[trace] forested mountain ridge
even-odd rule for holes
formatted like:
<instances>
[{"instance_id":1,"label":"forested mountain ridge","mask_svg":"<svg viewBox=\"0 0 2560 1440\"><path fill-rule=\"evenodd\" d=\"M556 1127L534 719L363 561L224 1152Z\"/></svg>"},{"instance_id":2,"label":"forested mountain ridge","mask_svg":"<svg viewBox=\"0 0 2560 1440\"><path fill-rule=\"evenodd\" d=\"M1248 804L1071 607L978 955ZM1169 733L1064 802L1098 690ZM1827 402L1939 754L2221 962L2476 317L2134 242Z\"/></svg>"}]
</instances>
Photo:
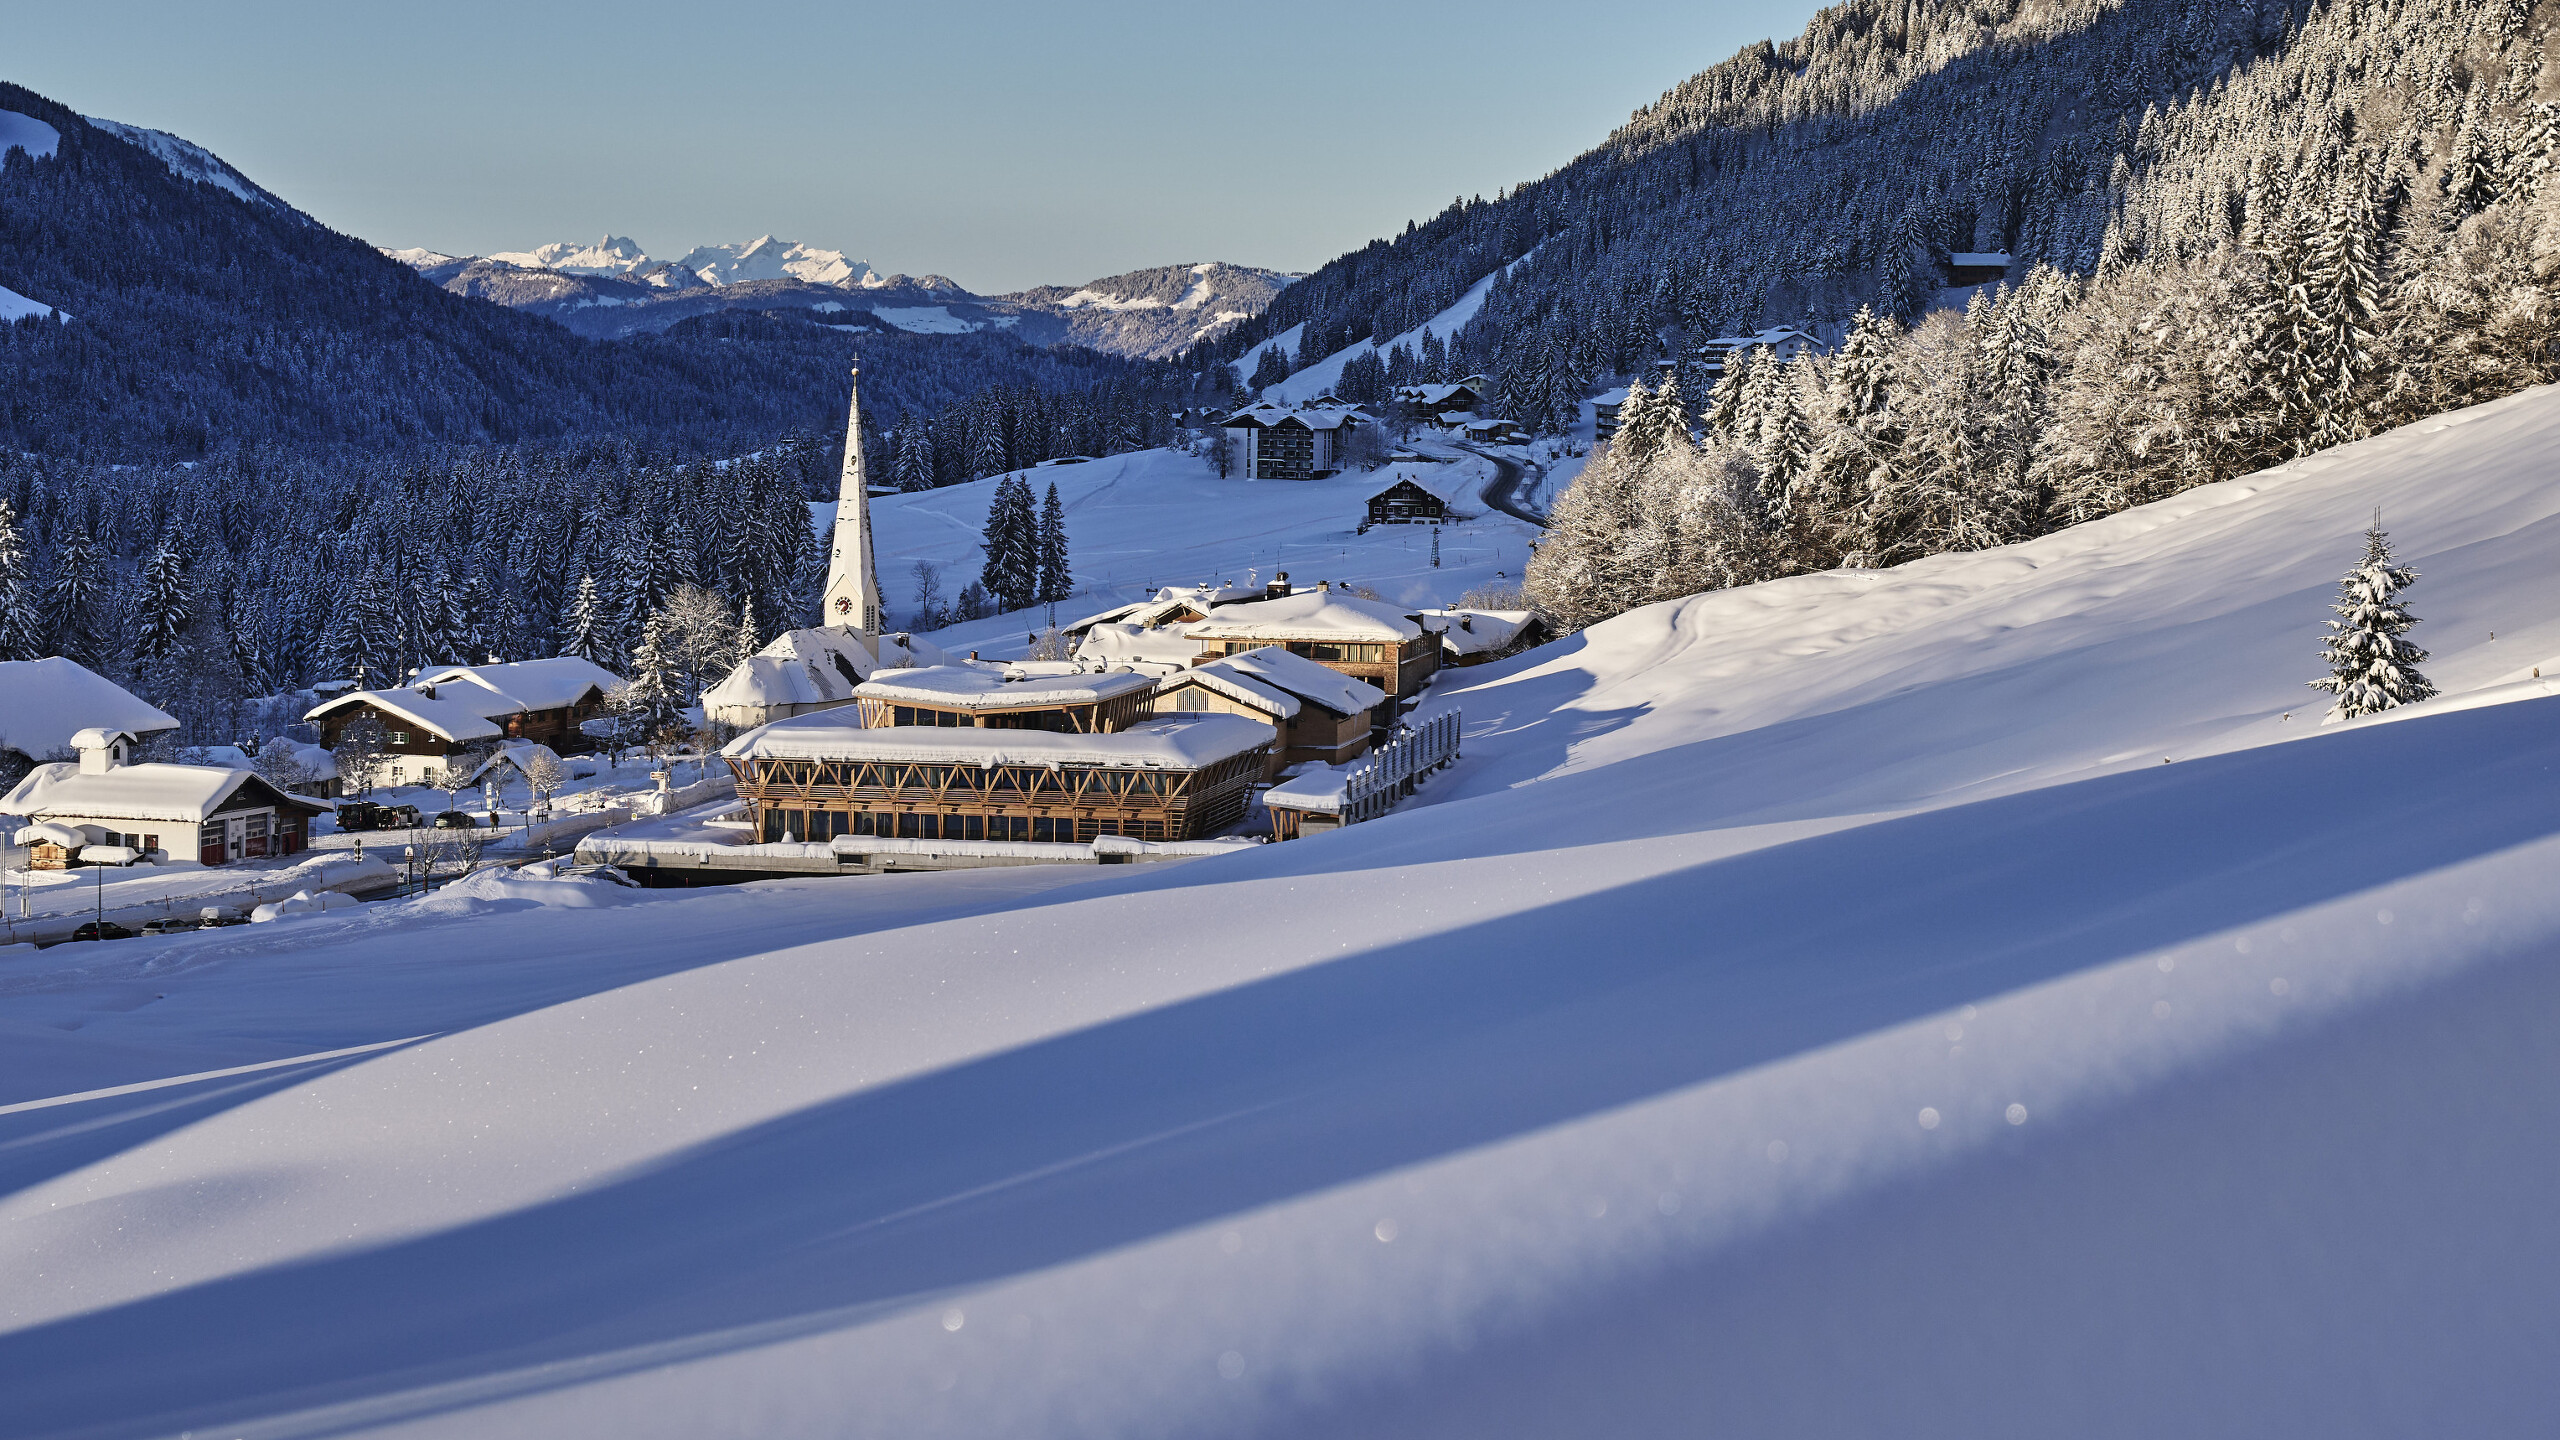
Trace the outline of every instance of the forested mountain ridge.
<instances>
[{"instance_id":1,"label":"forested mountain ridge","mask_svg":"<svg viewBox=\"0 0 2560 1440\"><path fill-rule=\"evenodd\" d=\"M996 297L997 301L1058 316L1070 341L1111 353L1151 358L1170 358L1261 312L1297 277L1281 272L1215 262L1157 267L1094 280L1079 286L1044 286Z\"/></svg>"},{"instance_id":2,"label":"forested mountain ridge","mask_svg":"<svg viewBox=\"0 0 2560 1440\"><path fill-rule=\"evenodd\" d=\"M144 131L132 142L23 87L0 85L0 110L31 116L61 134L53 154L39 161L21 147L0 156L0 285L76 318L0 325L0 447L122 461L199 458L244 446L289 444L377 449L624 437L701 453L753 450L795 431L826 435L841 430L846 368L862 356L869 404L882 423L934 412L986 389L1078 389L1139 373L1126 362L1085 352L1043 350L1002 335L858 334L792 317L696 315L655 335L599 344L532 315L439 289L407 267L255 190L246 198L216 172L184 178Z\"/></svg>"},{"instance_id":3,"label":"forested mountain ridge","mask_svg":"<svg viewBox=\"0 0 2560 1440\"><path fill-rule=\"evenodd\" d=\"M1422 324L1495 269L1539 251L1502 280L1462 336L1451 367L1492 373L1516 419L1554 418L1578 389L1651 358L1670 339L1747 332L1765 322L1844 324L1865 303L1908 321L1937 296L1936 261L1950 251L2002 251L2079 276L2144 257L2196 255L2238 239L2252 168L2285 179L2301 157L2351 143L2390 148L2421 170L2426 147L2450 145L2466 114L2511 107L2538 83L2540 44L2520 81L2499 55L2533 29L2527 0L1852 0L1822 11L1799 38L1756 45L1682 83L1568 166L1489 201L1473 198L1328 263L1286 290L1263 315L1212 343L1214 359L1248 358L1270 338L1303 324L1299 363Z\"/></svg>"},{"instance_id":4,"label":"forested mountain ridge","mask_svg":"<svg viewBox=\"0 0 2560 1440\"><path fill-rule=\"evenodd\" d=\"M2545 65L2554 4L2521 0L1855 0L1822 12L1798 40L1755 47L1683 84L1570 166L1489 202L1472 201L1321 268L1209 352L1278 371L1263 342L1296 326L1299 367L1363 337L1411 327L1507 262L1459 333L1342 369L1344 396L1372 400L1396 383L1486 371L1500 411L1539 429L1564 425L1599 384L1635 382L1627 427L1563 498L1530 576L1532 597L1567 625L1723 585L2007 544L2560 377L2560 80ZM1837 343L1833 353L1710 367L1696 345L1772 323L1806 324ZM1958 289L1949 261L1956 252L2006 252L2006 283Z\"/></svg>"}]
</instances>

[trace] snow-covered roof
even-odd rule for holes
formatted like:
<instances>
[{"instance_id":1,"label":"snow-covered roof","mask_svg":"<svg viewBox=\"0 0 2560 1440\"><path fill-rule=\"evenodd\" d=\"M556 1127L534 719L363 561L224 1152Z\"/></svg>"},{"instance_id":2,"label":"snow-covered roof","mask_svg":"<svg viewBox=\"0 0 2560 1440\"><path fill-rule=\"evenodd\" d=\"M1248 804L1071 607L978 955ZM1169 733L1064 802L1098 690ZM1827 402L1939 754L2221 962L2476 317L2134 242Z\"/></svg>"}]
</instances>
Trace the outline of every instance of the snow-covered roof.
<instances>
[{"instance_id":1,"label":"snow-covered roof","mask_svg":"<svg viewBox=\"0 0 2560 1440\"><path fill-rule=\"evenodd\" d=\"M1160 717L1115 733L1067 734L1033 730L922 726L862 728L856 715L840 709L814 712L776 721L736 738L721 753L735 758L904 761L985 766L1003 765L1141 767L1193 770L1274 742L1272 727L1245 717L1218 713Z\"/></svg>"},{"instance_id":2,"label":"snow-covered roof","mask_svg":"<svg viewBox=\"0 0 2560 1440\"><path fill-rule=\"evenodd\" d=\"M1807 332L1790 327L1778 327L1765 330L1752 335L1719 337L1705 342L1701 349L1730 351L1763 347L1779 347L1795 343L1820 346L1819 338Z\"/></svg>"},{"instance_id":3,"label":"snow-covered roof","mask_svg":"<svg viewBox=\"0 0 2560 1440\"><path fill-rule=\"evenodd\" d=\"M0 751L15 751L37 761L71 748L74 735L85 728L96 728L144 734L176 728L177 720L68 658L56 656L33 660L0 662Z\"/></svg>"},{"instance_id":4,"label":"snow-covered roof","mask_svg":"<svg viewBox=\"0 0 2560 1440\"><path fill-rule=\"evenodd\" d=\"M895 636L880 636L877 655L859 633L843 627L809 627L783 632L702 696L704 707L799 705L840 703L850 699L856 686L882 668L943 664L943 652L929 643L909 637L903 644Z\"/></svg>"},{"instance_id":5,"label":"snow-covered roof","mask_svg":"<svg viewBox=\"0 0 2560 1440\"><path fill-rule=\"evenodd\" d=\"M1239 410L1222 422L1222 428L1271 428L1287 424L1295 424L1311 430L1328 430L1359 422L1364 418L1352 406L1317 404L1290 406L1264 402Z\"/></svg>"},{"instance_id":6,"label":"snow-covered roof","mask_svg":"<svg viewBox=\"0 0 2560 1440\"><path fill-rule=\"evenodd\" d=\"M1380 688L1274 645L1225 657L1200 668L1204 670L1222 668L1322 706L1342 716L1356 715L1383 703L1387 696Z\"/></svg>"},{"instance_id":7,"label":"snow-covered roof","mask_svg":"<svg viewBox=\"0 0 2560 1440\"><path fill-rule=\"evenodd\" d=\"M1318 589L1272 599L1223 607L1205 620L1185 628L1184 634L1193 639L1306 639L1396 641L1417 638L1422 632L1401 606L1358 598L1343 592Z\"/></svg>"},{"instance_id":8,"label":"snow-covered roof","mask_svg":"<svg viewBox=\"0 0 2560 1440\"><path fill-rule=\"evenodd\" d=\"M1262 796L1266 808L1335 813L1342 811L1346 801L1350 766L1337 766L1318 763L1309 765L1300 773L1269 788Z\"/></svg>"},{"instance_id":9,"label":"snow-covered roof","mask_svg":"<svg viewBox=\"0 0 2560 1440\"><path fill-rule=\"evenodd\" d=\"M1434 407L1447 403L1462 392L1472 400L1480 399L1486 387L1483 377L1471 377L1455 382L1406 386L1397 388L1396 398L1428 407Z\"/></svg>"},{"instance_id":10,"label":"snow-covered roof","mask_svg":"<svg viewBox=\"0 0 2560 1440\"><path fill-rule=\"evenodd\" d=\"M1076 652L1078 660L1109 665L1149 663L1187 665L1199 652L1199 645L1186 637L1180 628L1159 628L1126 623L1098 623L1088 629Z\"/></svg>"},{"instance_id":11,"label":"snow-covered roof","mask_svg":"<svg viewBox=\"0 0 2560 1440\"><path fill-rule=\"evenodd\" d=\"M1459 499L1470 492L1472 481L1469 476L1442 471L1428 476L1398 470L1390 481L1368 498L1374 499L1404 484L1410 484L1439 499L1446 505L1454 507Z\"/></svg>"},{"instance_id":12,"label":"snow-covered roof","mask_svg":"<svg viewBox=\"0 0 2560 1440\"><path fill-rule=\"evenodd\" d=\"M1154 597L1108 610L1079 620L1064 628L1070 634L1090 630L1093 626L1106 623L1124 623L1147 627L1159 626L1187 609L1205 615L1217 606L1261 598L1266 592L1260 584L1221 583L1182 587L1176 586L1161 587Z\"/></svg>"},{"instance_id":13,"label":"snow-covered roof","mask_svg":"<svg viewBox=\"0 0 2560 1440\"><path fill-rule=\"evenodd\" d=\"M879 673L856 691L861 698L903 704L974 710L993 710L1093 704L1126 695L1142 694L1155 688L1153 678L1128 672L1039 675L1011 680L1004 670L971 665L949 665Z\"/></svg>"},{"instance_id":14,"label":"snow-covered roof","mask_svg":"<svg viewBox=\"0 0 2560 1440\"><path fill-rule=\"evenodd\" d=\"M454 700L430 697L405 687L396 689L354 691L326 701L306 713L304 719L317 719L327 713L359 704L370 704L382 711L418 725L452 742L498 737L504 732L469 706Z\"/></svg>"},{"instance_id":15,"label":"snow-covered roof","mask_svg":"<svg viewBox=\"0 0 2560 1440\"><path fill-rule=\"evenodd\" d=\"M1533 612L1522 610L1482 610L1452 609L1443 611L1425 611L1425 615L1445 617L1449 623L1442 631L1444 648L1455 654L1473 654L1497 651L1511 644L1534 618Z\"/></svg>"},{"instance_id":16,"label":"snow-covered roof","mask_svg":"<svg viewBox=\"0 0 2560 1440\"><path fill-rule=\"evenodd\" d=\"M150 764L119 766L99 774L83 774L76 763L63 762L37 766L0 804L0 811L39 818L46 815L199 823L254 776L247 770L229 767ZM317 812L328 808L326 804L284 795L283 802Z\"/></svg>"},{"instance_id":17,"label":"snow-covered roof","mask_svg":"<svg viewBox=\"0 0 2560 1440\"><path fill-rule=\"evenodd\" d=\"M88 842L87 835L79 828L48 822L39 822L18 829L12 836L12 843L21 846L52 844L75 848L84 847Z\"/></svg>"},{"instance_id":18,"label":"snow-covered roof","mask_svg":"<svg viewBox=\"0 0 2560 1440\"><path fill-rule=\"evenodd\" d=\"M1294 718L1302 708L1297 697L1231 669L1213 664L1176 672L1164 680L1160 693L1169 693L1188 684L1195 684L1282 720Z\"/></svg>"},{"instance_id":19,"label":"snow-covered roof","mask_svg":"<svg viewBox=\"0 0 2560 1440\"><path fill-rule=\"evenodd\" d=\"M590 690L606 694L622 684L622 678L583 657L563 656L481 666L450 666L423 672L411 688L460 705L484 718L568 707L581 702Z\"/></svg>"},{"instance_id":20,"label":"snow-covered roof","mask_svg":"<svg viewBox=\"0 0 2560 1440\"><path fill-rule=\"evenodd\" d=\"M530 774L530 767L538 757L548 757L556 763L560 758L549 746L529 740L516 740L504 743L487 755L469 777L471 782L478 782L491 771L503 767L511 767L521 774Z\"/></svg>"}]
</instances>

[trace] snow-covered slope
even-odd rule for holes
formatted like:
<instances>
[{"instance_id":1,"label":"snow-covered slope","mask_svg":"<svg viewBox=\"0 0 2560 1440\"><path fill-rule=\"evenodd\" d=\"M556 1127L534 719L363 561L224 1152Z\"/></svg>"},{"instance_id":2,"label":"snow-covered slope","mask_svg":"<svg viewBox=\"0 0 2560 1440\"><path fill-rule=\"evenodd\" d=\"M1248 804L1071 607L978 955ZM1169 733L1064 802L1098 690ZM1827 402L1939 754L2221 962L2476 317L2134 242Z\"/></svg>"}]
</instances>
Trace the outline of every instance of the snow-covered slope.
<instances>
[{"instance_id":1,"label":"snow-covered slope","mask_svg":"<svg viewBox=\"0 0 2560 1440\"><path fill-rule=\"evenodd\" d=\"M1119 355L1166 358L1266 309L1274 295L1298 277L1278 272L1211 262L1143 270L1092 281L1077 287L1048 286L997 297L1005 302L1059 316L1065 321L1068 341Z\"/></svg>"},{"instance_id":2,"label":"snow-covered slope","mask_svg":"<svg viewBox=\"0 0 2560 1440\"><path fill-rule=\"evenodd\" d=\"M1010 1436L2370 1436L2537 1433L2560 1403L2555 1050L2560 697L2531 673L2560 660L2560 496L2546 482L2560 393L2541 391L2010 549L1654 606L1446 688L1469 716L1468 758L1389 819L1246 855L1083 878L1026 870L635 896L530 879L269 928L12 957L0 980L0 1377L6 1434ZM2376 505L2423 579L2410 598L2448 699L2382 722L2317 726L2313 649L2330 590ZM115 1094L68 1094L298 1057L294 1064Z\"/></svg>"},{"instance_id":3,"label":"snow-covered slope","mask_svg":"<svg viewBox=\"0 0 2560 1440\"><path fill-rule=\"evenodd\" d=\"M181 178L213 185L247 202L299 217L300 213L278 197L248 179L245 175L206 148L170 133L90 116L84 117L90 125L146 150Z\"/></svg>"},{"instance_id":4,"label":"snow-covered slope","mask_svg":"<svg viewBox=\"0 0 2560 1440\"><path fill-rule=\"evenodd\" d=\"M1441 529L1441 565L1431 564L1431 531L1425 526L1381 526L1360 535L1367 497L1395 482L1397 470L1358 471L1310 482L1221 481L1206 462L1186 454L1153 449L1072 465L1046 465L1019 472L1041 493L1055 483L1065 512L1078 596L1057 606L1061 623L1150 595L1161 586L1267 580L1284 570L1302 587L1325 581L1369 586L1388 599L1418 606L1445 606L1475 586L1518 582L1537 534L1530 527L1481 504L1480 491L1493 469L1475 457L1415 468L1459 483L1461 521ZM945 602L978 575L984 559L980 542L998 476L950 487L873 500L878 564L891 617L906 624L917 606L914 567L919 560L939 566ZM946 649L1009 658L1023 650L1028 613L951 626L933 637ZM822 533L833 517L831 502L811 507Z\"/></svg>"},{"instance_id":5,"label":"snow-covered slope","mask_svg":"<svg viewBox=\"0 0 2560 1440\"><path fill-rule=\"evenodd\" d=\"M56 308L0 286L0 322L9 322L32 316L51 317L57 313Z\"/></svg>"},{"instance_id":6,"label":"snow-covered slope","mask_svg":"<svg viewBox=\"0 0 2560 1440\"><path fill-rule=\"evenodd\" d=\"M31 160L50 158L58 148L60 132L51 124L14 111L0 110L0 158L12 149L24 150Z\"/></svg>"},{"instance_id":7,"label":"snow-covered slope","mask_svg":"<svg viewBox=\"0 0 2560 1440\"><path fill-rule=\"evenodd\" d=\"M1401 344L1418 354L1421 337L1427 329L1444 342L1475 317L1481 309L1497 277L1512 267L1504 267L1503 271L1483 277L1446 308L1418 327L1382 342L1366 339L1294 370L1286 379L1264 388L1263 397L1286 403L1299 403L1329 392L1340 383L1342 369L1353 359L1374 352L1383 355ZM1238 362L1242 372L1249 377L1261 349L1277 343L1294 359L1303 325L1276 336Z\"/></svg>"}]
</instances>

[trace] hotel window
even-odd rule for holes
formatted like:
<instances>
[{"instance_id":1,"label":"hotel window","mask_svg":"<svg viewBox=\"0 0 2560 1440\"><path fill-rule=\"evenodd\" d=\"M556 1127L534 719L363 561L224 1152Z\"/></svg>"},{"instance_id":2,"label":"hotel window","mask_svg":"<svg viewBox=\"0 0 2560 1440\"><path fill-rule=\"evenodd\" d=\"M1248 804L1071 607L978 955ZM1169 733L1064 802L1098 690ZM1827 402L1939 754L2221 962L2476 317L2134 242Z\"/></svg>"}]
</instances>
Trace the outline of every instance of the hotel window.
<instances>
[{"instance_id":1,"label":"hotel window","mask_svg":"<svg viewBox=\"0 0 2560 1440\"><path fill-rule=\"evenodd\" d=\"M402 730L386 730L384 734L385 744L406 744L410 742L409 732Z\"/></svg>"},{"instance_id":2,"label":"hotel window","mask_svg":"<svg viewBox=\"0 0 2560 1440\"><path fill-rule=\"evenodd\" d=\"M1207 711L1212 708L1207 695L1198 685L1184 687L1175 697L1175 708L1180 711L1193 712Z\"/></svg>"}]
</instances>

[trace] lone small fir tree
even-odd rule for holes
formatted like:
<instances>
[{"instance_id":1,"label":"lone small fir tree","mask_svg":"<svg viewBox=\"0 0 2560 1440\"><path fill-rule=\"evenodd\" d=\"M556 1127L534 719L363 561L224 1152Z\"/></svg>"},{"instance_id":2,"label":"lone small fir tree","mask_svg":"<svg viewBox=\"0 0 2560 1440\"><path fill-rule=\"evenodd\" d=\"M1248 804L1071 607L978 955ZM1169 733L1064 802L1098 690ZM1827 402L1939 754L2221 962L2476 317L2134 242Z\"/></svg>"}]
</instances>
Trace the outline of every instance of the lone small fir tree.
<instances>
[{"instance_id":1,"label":"lone small fir tree","mask_svg":"<svg viewBox=\"0 0 2560 1440\"><path fill-rule=\"evenodd\" d=\"M2393 563L2389 541L2377 517L2366 534L2367 550L2364 560L2342 579L2338 602L2332 607L2340 618L2327 622L2329 633L2322 654L2332 673L2308 684L2337 697L2323 723L2352 719L2428 699L2437 693L2433 684L2416 668L2429 654L2403 637L2418 621L2396 599L2418 577L2411 568Z\"/></svg>"}]
</instances>

